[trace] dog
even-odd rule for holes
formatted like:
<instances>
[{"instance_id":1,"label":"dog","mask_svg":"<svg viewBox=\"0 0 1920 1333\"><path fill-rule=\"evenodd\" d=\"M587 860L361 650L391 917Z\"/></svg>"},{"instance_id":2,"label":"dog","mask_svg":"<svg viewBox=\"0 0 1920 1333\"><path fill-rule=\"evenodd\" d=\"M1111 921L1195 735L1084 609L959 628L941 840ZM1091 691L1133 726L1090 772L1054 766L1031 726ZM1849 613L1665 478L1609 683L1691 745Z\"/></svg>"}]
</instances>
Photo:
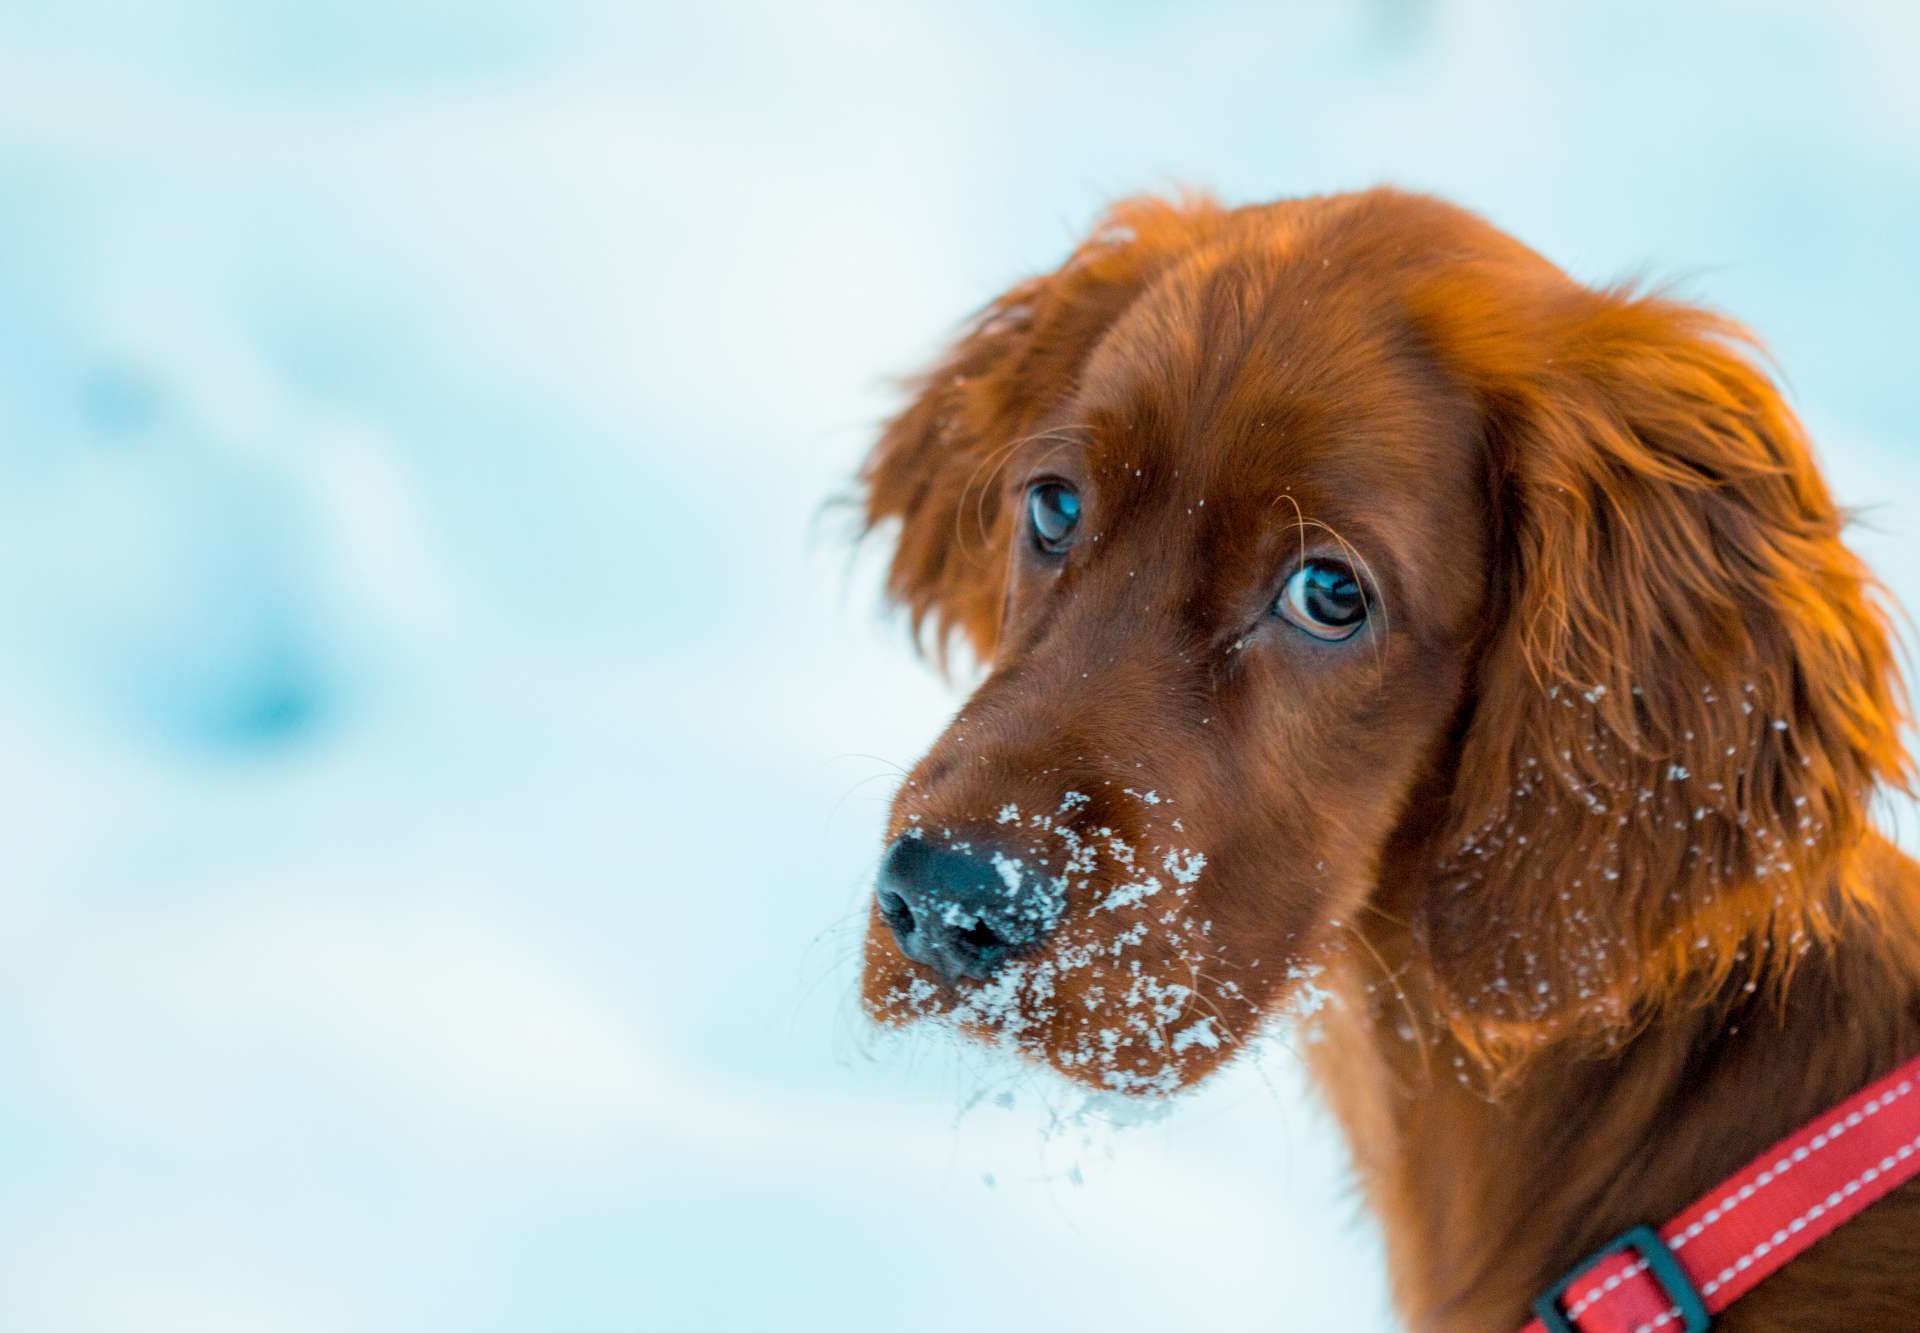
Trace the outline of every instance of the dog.
<instances>
[{"instance_id":1,"label":"dog","mask_svg":"<svg viewBox=\"0 0 1920 1333\"><path fill-rule=\"evenodd\" d=\"M898 790L865 940L861 1003L882 1024L939 1019L1103 1091L1163 1097L1206 1078L1284 1010L1312 1010L1305 1054L1386 1233L1393 1298L1411 1329L1517 1329L1537 1292L1624 1228L1669 1217L1774 1141L1920 1051L1920 870L1871 825L1874 794L1909 789L1906 708L1885 595L1853 552L1805 436L1737 324L1655 292L1585 286L1476 216L1434 198L1382 189L1234 209L1197 197L1121 202L1057 269L988 304L885 428L861 472L867 525L894 533L887 587L930 651L960 640L987 669L983 682ZM1733 1330L1920 1329L1920 1188L1908 1184L1816 1245L1715 1323Z\"/></svg>"}]
</instances>

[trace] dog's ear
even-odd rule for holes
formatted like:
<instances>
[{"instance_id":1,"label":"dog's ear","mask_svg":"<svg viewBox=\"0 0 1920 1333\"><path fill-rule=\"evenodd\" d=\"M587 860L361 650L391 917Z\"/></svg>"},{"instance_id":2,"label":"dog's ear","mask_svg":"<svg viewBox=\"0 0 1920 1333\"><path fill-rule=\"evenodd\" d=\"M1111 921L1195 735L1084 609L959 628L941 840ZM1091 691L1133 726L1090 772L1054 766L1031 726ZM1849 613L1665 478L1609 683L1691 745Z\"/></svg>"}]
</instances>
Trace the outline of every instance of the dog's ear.
<instances>
[{"instance_id":1,"label":"dog's ear","mask_svg":"<svg viewBox=\"0 0 1920 1333\"><path fill-rule=\"evenodd\" d=\"M927 627L941 652L956 630L981 661L990 661L996 648L1013 520L998 473L1008 453L1071 397L1087 359L1106 330L1163 265L1184 252L1224 215L1211 201L1194 196L1176 204L1147 197L1116 205L1057 271L1016 285L981 312L937 366L914 383L910 405L888 424L861 472L868 529L897 519L899 527L887 584L890 595L909 610L917 642Z\"/></svg>"},{"instance_id":2,"label":"dog's ear","mask_svg":"<svg viewBox=\"0 0 1920 1333\"><path fill-rule=\"evenodd\" d=\"M1747 337L1731 323L1673 301L1557 285L1527 316L1504 315L1455 291L1441 343L1480 392L1488 423L1499 556L1491 592L1501 615L1490 632L1464 737L1440 885L1423 910L1422 935L1459 1027L1484 1050L1536 1043L1572 1027L1610 1035L1725 984L1731 970L1776 979L1867 892L1837 861L1858 841L1877 784L1905 785L1904 702L1877 587L1841 538L1843 524L1793 415L1750 357Z\"/></svg>"}]
</instances>

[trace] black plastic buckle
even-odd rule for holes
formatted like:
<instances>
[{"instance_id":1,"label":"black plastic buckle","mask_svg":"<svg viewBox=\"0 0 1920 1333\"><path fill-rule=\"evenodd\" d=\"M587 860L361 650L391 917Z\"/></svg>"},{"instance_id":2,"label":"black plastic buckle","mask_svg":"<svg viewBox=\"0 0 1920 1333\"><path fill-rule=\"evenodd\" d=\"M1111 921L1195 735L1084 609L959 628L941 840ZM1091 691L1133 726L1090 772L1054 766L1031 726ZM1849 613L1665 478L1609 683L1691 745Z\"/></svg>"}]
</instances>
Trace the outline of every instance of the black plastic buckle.
<instances>
[{"instance_id":1,"label":"black plastic buckle","mask_svg":"<svg viewBox=\"0 0 1920 1333\"><path fill-rule=\"evenodd\" d=\"M1532 1309L1548 1333L1580 1333L1564 1312L1561 1303L1568 1290L1606 1258L1616 1254L1637 1252L1681 1318L1681 1333L1707 1333L1711 1320L1701 1297L1674 1254L1653 1228L1643 1225L1632 1228L1579 1262L1556 1284L1533 1301Z\"/></svg>"}]
</instances>

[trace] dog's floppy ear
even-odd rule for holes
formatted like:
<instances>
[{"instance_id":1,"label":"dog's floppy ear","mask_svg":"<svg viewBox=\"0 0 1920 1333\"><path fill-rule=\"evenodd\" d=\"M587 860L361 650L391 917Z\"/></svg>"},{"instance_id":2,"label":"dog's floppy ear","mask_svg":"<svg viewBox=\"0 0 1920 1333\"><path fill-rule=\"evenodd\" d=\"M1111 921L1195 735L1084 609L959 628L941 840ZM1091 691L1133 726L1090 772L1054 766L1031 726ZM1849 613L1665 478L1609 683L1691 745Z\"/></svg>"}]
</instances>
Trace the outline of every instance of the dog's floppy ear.
<instances>
[{"instance_id":1,"label":"dog's floppy ear","mask_svg":"<svg viewBox=\"0 0 1920 1333\"><path fill-rule=\"evenodd\" d=\"M1082 367L1105 331L1165 262L1182 252L1222 215L1216 205L1197 197L1175 204L1146 197L1116 205L1059 270L1014 286L979 314L939 364L915 383L911 404L888 424L861 472L868 529L898 519L899 529L887 589L910 613L917 640L929 625L940 650L958 630L981 661L991 661L997 640L1013 515L1008 514L997 472L1007 454L1071 396Z\"/></svg>"},{"instance_id":2,"label":"dog's floppy ear","mask_svg":"<svg viewBox=\"0 0 1920 1333\"><path fill-rule=\"evenodd\" d=\"M1531 314L1501 313L1495 305L1529 308L1512 294L1435 293L1436 345L1479 390L1488 424L1500 566L1492 593L1502 615L1486 646L1462 752L1441 880L1420 921L1427 950L1464 1033L1483 1048L1532 1044L1573 1027L1616 1035L1661 1008L1707 994L1737 968L1776 979L1843 913L1869 906L1857 877L1832 872L1861 833L1876 784L1905 785L1903 696L1876 585L1840 537L1843 524L1790 409L1749 357L1746 335L1725 320L1665 299L1579 289L1557 281L1532 292Z\"/></svg>"}]
</instances>

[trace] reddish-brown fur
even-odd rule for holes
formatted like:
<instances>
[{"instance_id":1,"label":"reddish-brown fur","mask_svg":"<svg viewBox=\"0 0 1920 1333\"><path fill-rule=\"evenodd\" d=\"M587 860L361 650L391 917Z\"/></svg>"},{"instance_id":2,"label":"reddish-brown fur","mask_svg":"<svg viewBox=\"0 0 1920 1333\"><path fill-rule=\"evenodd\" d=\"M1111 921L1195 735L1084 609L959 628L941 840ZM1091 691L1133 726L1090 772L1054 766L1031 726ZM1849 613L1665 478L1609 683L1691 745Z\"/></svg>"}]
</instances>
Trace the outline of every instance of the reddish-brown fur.
<instances>
[{"instance_id":1,"label":"reddish-brown fur","mask_svg":"<svg viewBox=\"0 0 1920 1333\"><path fill-rule=\"evenodd\" d=\"M1799 426L1730 323L1661 297L1586 288L1475 217L1428 198L1378 191L1230 211L1204 201L1124 203L1061 268L994 301L888 428L864 472L872 522L899 521L890 588L939 642L959 634L992 671L901 792L889 833L1014 837L1067 887L1067 911L1044 950L1000 981L940 987L900 953L877 916L868 932L864 1002L884 1022L942 1014L1096 1086L1163 1092L1201 1079L1307 987L1326 998L1305 1048L1388 1234L1394 1292L1411 1328L1487 1332L1519 1327L1529 1298L1594 1246L1636 1223L1660 1223L1773 1140L1920 1050L1920 870L1870 827L1869 798L1907 783L1903 698L1875 585L1854 556ZM1715 1325L1731 1330L1920 1329L1920 1189L1907 1186L1770 1279ZM1361 568L1378 601L1360 642L1323 645L1265 613L1288 567L1327 551ZM1037 560L1021 526L1024 489L1038 475L1080 488L1086 533L1062 564Z\"/></svg>"}]
</instances>

